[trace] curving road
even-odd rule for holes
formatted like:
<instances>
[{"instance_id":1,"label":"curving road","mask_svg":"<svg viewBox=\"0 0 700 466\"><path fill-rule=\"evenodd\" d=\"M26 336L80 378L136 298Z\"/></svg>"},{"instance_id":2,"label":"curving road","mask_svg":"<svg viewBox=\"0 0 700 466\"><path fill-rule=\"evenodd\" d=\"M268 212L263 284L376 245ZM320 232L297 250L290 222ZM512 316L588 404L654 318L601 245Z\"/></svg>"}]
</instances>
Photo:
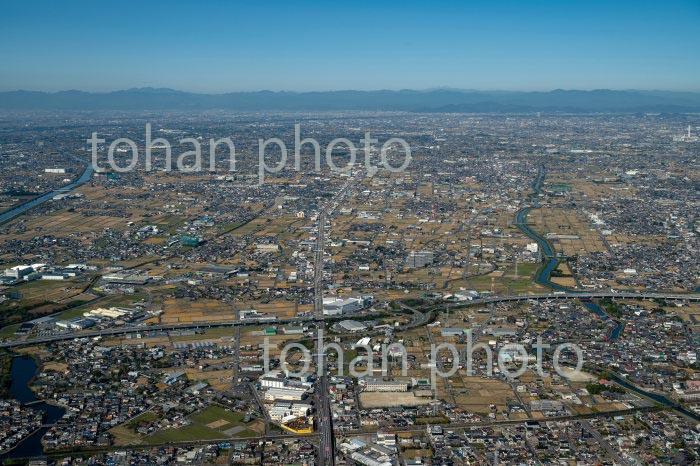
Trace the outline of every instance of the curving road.
<instances>
[{"instance_id":1,"label":"curving road","mask_svg":"<svg viewBox=\"0 0 700 466\"><path fill-rule=\"evenodd\" d=\"M344 319L348 316L324 316L320 317L286 318L288 319L237 321L183 324L173 324L132 326L110 329L77 333L70 333L39 338L12 341L0 343L0 348L9 348L40 344L56 341L121 335L137 333L143 333L162 332L174 330L246 326L256 326L268 324L281 324L305 322L311 322L317 320L326 320L331 321ZM640 293L622 292L618 293L606 292L565 292L567 293L549 294L517 295L513 296L483 298L465 302L445 304L450 308L471 306L485 304L534 300L600 299L604 298L623 299L660 299L667 300L700 302L700 294L656 293Z\"/></svg>"}]
</instances>

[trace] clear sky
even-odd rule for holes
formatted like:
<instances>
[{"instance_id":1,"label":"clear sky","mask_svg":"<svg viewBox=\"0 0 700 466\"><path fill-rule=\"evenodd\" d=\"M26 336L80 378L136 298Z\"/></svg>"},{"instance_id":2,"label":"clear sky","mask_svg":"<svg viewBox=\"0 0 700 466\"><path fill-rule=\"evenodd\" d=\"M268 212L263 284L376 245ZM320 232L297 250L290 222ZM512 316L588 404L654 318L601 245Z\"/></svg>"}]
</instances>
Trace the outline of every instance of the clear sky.
<instances>
[{"instance_id":1,"label":"clear sky","mask_svg":"<svg viewBox=\"0 0 700 466\"><path fill-rule=\"evenodd\" d=\"M634 89L700 90L700 0L512 1L499 0L421 1L314 2L300 1L135 1L81 0L53 1L14 0L0 3L0 90L77 90L102 91L150 86L201 92L220 92L249 90L424 89L444 86L465 89L549 90L557 88L578 89Z\"/></svg>"}]
</instances>

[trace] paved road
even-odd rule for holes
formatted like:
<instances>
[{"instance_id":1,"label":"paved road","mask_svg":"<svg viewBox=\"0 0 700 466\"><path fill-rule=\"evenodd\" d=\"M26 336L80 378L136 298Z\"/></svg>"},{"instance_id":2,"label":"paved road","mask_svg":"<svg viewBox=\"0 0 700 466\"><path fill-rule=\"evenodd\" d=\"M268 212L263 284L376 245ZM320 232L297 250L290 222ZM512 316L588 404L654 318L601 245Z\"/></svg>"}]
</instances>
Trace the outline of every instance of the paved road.
<instances>
[{"instance_id":1,"label":"paved road","mask_svg":"<svg viewBox=\"0 0 700 466\"><path fill-rule=\"evenodd\" d=\"M605 298L618 299L654 299L700 301L700 294L696 293L689 293L685 294L681 293L645 292L624 292L594 291L590 292L584 291L572 291L568 292L558 292L545 294L518 295L494 297L473 300L470 302L452 304L457 306L472 303L474 304L534 300L573 299L601 299Z\"/></svg>"},{"instance_id":2,"label":"paved road","mask_svg":"<svg viewBox=\"0 0 700 466\"><path fill-rule=\"evenodd\" d=\"M408 330L414 328L419 327L427 323L430 317L430 313L424 313L400 301L397 302L400 308L411 311L413 314L413 320L409 323L405 325L400 326L399 329L401 331Z\"/></svg>"},{"instance_id":3,"label":"paved road","mask_svg":"<svg viewBox=\"0 0 700 466\"><path fill-rule=\"evenodd\" d=\"M348 193L353 180L345 183L331 201L320 206L318 220L318 228L316 242L314 252L314 313L317 319L323 318L323 257L324 253L326 220L331 218L333 213Z\"/></svg>"},{"instance_id":4,"label":"paved road","mask_svg":"<svg viewBox=\"0 0 700 466\"><path fill-rule=\"evenodd\" d=\"M606 452L609 458L613 458L615 462L625 466L633 466L632 463L623 458L619 453L607 440L603 438L597 430L586 420L582 420L584 421L580 421L582 427L593 436L593 437L598 443Z\"/></svg>"},{"instance_id":5,"label":"paved road","mask_svg":"<svg viewBox=\"0 0 700 466\"><path fill-rule=\"evenodd\" d=\"M241 327L237 325L235 332L234 348L232 353L233 361L233 386L238 385L240 373L240 353L241 331Z\"/></svg>"},{"instance_id":6,"label":"paved road","mask_svg":"<svg viewBox=\"0 0 700 466\"><path fill-rule=\"evenodd\" d=\"M270 432L271 419L268 411L265 407L264 403L254 385L251 381L248 386L255 399L258 406L261 411L265 421L265 433L266 437Z\"/></svg>"},{"instance_id":7,"label":"paved road","mask_svg":"<svg viewBox=\"0 0 700 466\"><path fill-rule=\"evenodd\" d=\"M323 261L325 234L325 212L321 211L318 218L318 228L316 244L314 255L314 313L317 318L322 319L323 315Z\"/></svg>"},{"instance_id":8,"label":"paved road","mask_svg":"<svg viewBox=\"0 0 700 466\"><path fill-rule=\"evenodd\" d=\"M450 399L452 407L456 407L457 405L450 379L450 377L446 376L442 376L445 389ZM435 363L437 364L438 368L443 374L447 373L442 358L437 354ZM425 329L431 344L431 348L435 348L437 346L434 339L429 327L425 327ZM435 396L437 397L438 390L435 386ZM455 361L452 363L455 364Z\"/></svg>"},{"instance_id":9,"label":"paved road","mask_svg":"<svg viewBox=\"0 0 700 466\"><path fill-rule=\"evenodd\" d=\"M334 439L330 407L328 381L328 377L324 375L318 380L318 404L317 409L318 423L318 429L320 437L319 450L319 460L318 464L321 466L335 466Z\"/></svg>"},{"instance_id":10,"label":"paved road","mask_svg":"<svg viewBox=\"0 0 700 466\"><path fill-rule=\"evenodd\" d=\"M163 332L174 330L223 327L250 326L257 326L270 323L279 324L306 322L313 322L317 317L296 318L265 320L255 319L240 321L182 324L165 324L146 326L129 326L111 329L78 333L70 333L26 340L18 340L0 343L0 348L10 348L83 338L89 338L141 333ZM534 300L599 299L603 298L626 299L657 299L687 301L700 302L700 294L658 293L638 293L622 292L618 293L604 292L569 292L571 293L526 295L521 295L485 298L462 302L445 304L446 307L461 307L504 302L512 302ZM336 316L322 316L322 320L338 320L344 318Z\"/></svg>"},{"instance_id":11,"label":"paved road","mask_svg":"<svg viewBox=\"0 0 700 466\"><path fill-rule=\"evenodd\" d=\"M321 206L318 218L318 227L316 243L314 253L314 320L320 321L328 319L323 315L323 257L324 253L326 220L331 218L333 213L348 192L352 182L348 181L328 205ZM318 464L322 466L335 466L334 437L329 396L328 378L325 372L325 361L317 361L317 364L323 364L323 373L317 383L317 409L318 430L320 434Z\"/></svg>"},{"instance_id":12,"label":"paved road","mask_svg":"<svg viewBox=\"0 0 700 466\"><path fill-rule=\"evenodd\" d=\"M190 440L172 441L143 444L137 444L125 446L114 446L91 448L87 447L81 449L79 453L83 455L89 455L107 451L140 450L147 450L159 447L184 447L235 442L240 442L247 443L256 441L260 441L295 438L309 440L313 441L319 434L306 434L300 435L285 433L283 434L268 434L263 436L249 437L229 437L218 439ZM19 458L11 458L14 460L47 459L47 454L42 455L30 456Z\"/></svg>"}]
</instances>

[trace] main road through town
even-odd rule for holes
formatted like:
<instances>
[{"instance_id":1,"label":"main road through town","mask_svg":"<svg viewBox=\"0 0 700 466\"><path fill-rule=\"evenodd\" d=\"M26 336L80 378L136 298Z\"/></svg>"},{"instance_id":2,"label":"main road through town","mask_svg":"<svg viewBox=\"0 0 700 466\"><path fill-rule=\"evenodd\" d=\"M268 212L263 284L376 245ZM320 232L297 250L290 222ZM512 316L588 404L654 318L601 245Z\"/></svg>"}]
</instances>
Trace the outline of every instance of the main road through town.
<instances>
[{"instance_id":1,"label":"main road through town","mask_svg":"<svg viewBox=\"0 0 700 466\"><path fill-rule=\"evenodd\" d=\"M324 253L326 220L330 221L335 210L340 204L353 184L353 180L349 180L341 188L338 193L328 204L320 206L317 222L318 226L314 255L314 319L321 322L326 318L323 314L323 259ZM329 396L328 381L325 372L325 361L316 361L323 366L323 372L317 383L316 405L318 428L320 436L318 464L322 466L335 466L334 435L332 427L332 419ZM319 331L324 327L320 324Z\"/></svg>"}]
</instances>

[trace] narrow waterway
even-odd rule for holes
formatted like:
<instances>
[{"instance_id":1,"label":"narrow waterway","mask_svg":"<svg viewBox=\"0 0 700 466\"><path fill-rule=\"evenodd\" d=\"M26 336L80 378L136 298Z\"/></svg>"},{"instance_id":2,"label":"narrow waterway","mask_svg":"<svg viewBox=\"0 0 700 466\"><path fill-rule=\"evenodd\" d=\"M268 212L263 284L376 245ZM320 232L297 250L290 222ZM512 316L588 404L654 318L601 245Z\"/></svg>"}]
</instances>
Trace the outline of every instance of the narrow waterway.
<instances>
[{"instance_id":1,"label":"narrow waterway","mask_svg":"<svg viewBox=\"0 0 700 466\"><path fill-rule=\"evenodd\" d=\"M532 208L539 208L540 206L538 198L541 192L541 188L545 175L544 167L539 172L536 180L533 185L533 192L529 196L533 207L527 207L519 211L516 217L517 226L529 237L537 243L543 254L544 263L535 278L536 283L546 286L555 290L571 293L577 293L581 291L561 286L550 281L551 273L557 266L559 262L555 252L547 240L527 226L527 216ZM644 390L633 385L623 378L611 373L610 379L633 392L651 399L665 406L670 407L677 412L700 422L700 416L678 405L664 396ZM595 302L588 300L582 302L586 308L598 315L603 321L611 317L599 306ZM619 338L625 323L617 321L617 325L610 334L611 341ZM700 291L699 286L696 291Z\"/></svg>"},{"instance_id":2,"label":"narrow waterway","mask_svg":"<svg viewBox=\"0 0 700 466\"><path fill-rule=\"evenodd\" d=\"M527 217L532 208L540 208L539 197L542 191L542 186L545 176L545 170L543 166L539 171L536 179L532 186L533 192L528 196L531 201L533 206L524 208L517 213L516 220L517 227L526 235L537 243L542 255L544 263L535 276L535 282L542 285L558 291L569 293L580 293L581 291L556 284L551 281L551 272L556 269L560 262L555 251L550 243L542 236L530 228L527 224ZM600 316L602 320L606 320L611 317L594 302L589 301L583 303L588 309ZM611 333L610 337L613 341L618 338L624 327L623 322L617 322L617 326Z\"/></svg>"},{"instance_id":3,"label":"narrow waterway","mask_svg":"<svg viewBox=\"0 0 700 466\"><path fill-rule=\"evenodd\" d=\"M12 360L11 375L10 397L24 404L31 403L37 401L36 395L30 388L30 384L37 372L38 367L36 362L33 358L26 356L17 356ZM50 427L42 427L16 445L14 449L0 456L0 460L12 458L19 458L42 455L44 450L41 440ZM63 417L66 412L65 408L43 402L30 405L32 409L44 412L44 425L53 424Z\"/></svg>"},{"instance_id":4,"label":"narrow waterway","mask_svg":"<svg viewBox=\"0 0 700 466\"><path fill-rule=\"evenodd\" d=\"M609 374L609 379L612 380L623 387L631 391L651 399L667 407L670 407L677 412L686 416L700 423L700 416L678 405L664 396L641 389L631 384L625 379L614 374Z\"/></svg>"},{"instance_id":5,"label":"narrow waterway","mask_svg":"<svg viewBox=\"0 0 700 466\"><path fill-rule=\"evenodd\" d=\"M94 172L92 164L89 164L80 177L74 182L50 192L44 194L5 212L0 215L0 224L1 224L18 216L39 205L52 199L57 195L66 193L86 183L91 177Z\"/></svg>"},{"instance_id":6,"label":"narrow waterway","mask_svg":"<svg viewBox=\"0 0 700 466\"><path fill-rule=\"evenodd\" d=\"M535 232L527 226L527 216L532 208L528 207L521 210L516 217L517 225L525 234L536 242L543 256L545 263L538 271L535 279L536 283L549 287L556 290L568 292L577 292L579 291L561 286L550 281L551 273L559 264L559 260L546 239Z\"/></svg>"},{"instance_id":7,"label":"narrow waterway","mask_svg":"<svg viewBox=\"0 0 700 466\"><path fill-rule=\"evenodd\" d=\"M585 307L599 316L601 320L605 321L610 319L610 315L604 310L596 303L590 300L582 301L582 302ZM610 340L616 340L620 335L624 327L624 323L616 320L616 327L612 331L610 335Z\"/></svg>"}]
</instances>

